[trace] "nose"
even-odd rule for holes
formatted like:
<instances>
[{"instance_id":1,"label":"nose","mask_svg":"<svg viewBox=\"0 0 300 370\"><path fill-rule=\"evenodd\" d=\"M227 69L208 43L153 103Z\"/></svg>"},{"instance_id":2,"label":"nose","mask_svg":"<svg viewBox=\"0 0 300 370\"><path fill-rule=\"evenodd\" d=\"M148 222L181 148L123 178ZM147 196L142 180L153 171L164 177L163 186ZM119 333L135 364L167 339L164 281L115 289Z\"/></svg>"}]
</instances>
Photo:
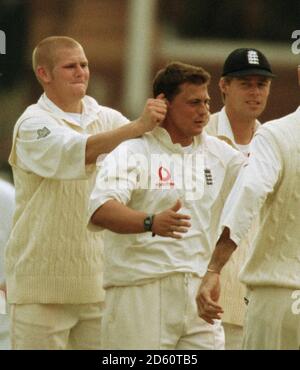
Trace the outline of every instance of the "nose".
<instances>
[{"instance_id":1,"label":"nose","mask_svg":"<svg viewBox=\"0 0 300 370\"><path fill-rule=\"evenodd\" d=\"M77 65L75 70L76 76L80 76L84 74L84 70L82 66L81 65Z\"/></svg>"},{"instance_id":2,"label":"nose","mask_svg":"<svg viewBox=\"0 0 300 370\"><path fill-rule=\"evenodd\" d=\"M253 85L252 87L251 85L250 93L254 95L258 95L260 92L259 86L255 85Z\"/></svg>"},{"instance_id":3,"label":"nose","mask_svg":"<svg viewBox=\"0 0 300 370\"><path fill-rule=\"evenodd\" d=\"M201 102L201 104L199 104L199 108L198 110L199 114L204 115L208 114L209 112L209 105L205 102Z\"/></svg>"}]
</instances>

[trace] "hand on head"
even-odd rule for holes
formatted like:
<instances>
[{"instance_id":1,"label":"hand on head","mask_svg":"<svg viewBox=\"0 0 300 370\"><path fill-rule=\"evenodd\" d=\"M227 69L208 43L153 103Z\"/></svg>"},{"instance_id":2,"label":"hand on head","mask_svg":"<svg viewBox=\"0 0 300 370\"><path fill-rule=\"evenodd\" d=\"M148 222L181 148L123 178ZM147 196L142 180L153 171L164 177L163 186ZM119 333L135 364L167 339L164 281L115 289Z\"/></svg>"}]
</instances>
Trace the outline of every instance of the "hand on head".
<instances>
[{"instance_id":1,"label":"hand on head","mask_svg":"<svg viewBox=\"0 0 300 370\"><path fill-rule=\"evenodd\" d=\"M155 98L148 99L145 106L142 114L140 118L139 117L140 124L144 126L143 127L144 132L147 132L152 130L163 122L166 116L167 112L167 105L166 100L164 96L164 94L160 94Z\"/></svg>"}]
</instances>

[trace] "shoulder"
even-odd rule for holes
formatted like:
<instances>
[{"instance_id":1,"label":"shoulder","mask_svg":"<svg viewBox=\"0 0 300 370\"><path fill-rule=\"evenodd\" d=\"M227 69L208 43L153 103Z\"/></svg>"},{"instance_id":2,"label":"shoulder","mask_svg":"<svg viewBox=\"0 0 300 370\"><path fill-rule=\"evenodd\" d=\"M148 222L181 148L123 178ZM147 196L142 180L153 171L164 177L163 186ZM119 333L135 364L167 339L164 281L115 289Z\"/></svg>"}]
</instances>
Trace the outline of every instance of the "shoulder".
<instances>
[{"instance_id":1,"label":"shoulder","mask_svg":"<svg viewBox=\"0 0 300 370\"><path fill-rule=\"evenodd\" d=\"M212 136L208 134L208 135L205 136L205 138L208 148L213 151L213 150L217 150L218 152L227 151L234 153L238 151L237 150L223 140L219 139L218 137Z\"/></svg>"},{"instance_id":2,"label":"shoulder","mask_svg":"<svg viewBox=\"0 0 300 370\"><path fill-rule=\"evenodd\" d=\"M218 112L211 115L210 116L209 120L205 128L205 132L210 135L216 136L218 133L218 129L219 113L221 112Z\"/></svg>"},{"instance_id":3,"label":"shoulder","mask_svg":"<svg viewBox=\"0 0 300 370\"><path fill-rule=\"evenodd\" d=\"M208 135L207 134L205 138L207 147L209 153L218 158L221 162L225 164L229 161L234 157L240 157L243 159L244 157L240 152L222 140L216 137Z\"/></svg>"},{"instance_id":4,"label":"shoulder","mask_svg":"<svg viewBox=\"0 0 300 370\"><path fill-rule=\"evenodd\" d=\"M136 138L127 140L121 143L116 149L122 150L122 149L126 148L129 152L134 153L142 153L146 152L149 144L148 145L149 140L148 140L146 135L143 135L143 136Z\"/></svg>"},{"instance_id":5,"label":"shoulder","mask_svg":"<svg viewBox=\"0 0 300 370\"><path fill-rule=\"evenodd\" d=\"M138 162L142 155L144 161L145 160L148 161L150 153L149 148L143 137L132 139L124 141L120 144L104 158L104 163L109 166L117 161L119 165L127 167L129 163L133 163L132 160L134 157Z\"/></svg>"},{"instance_id":6,"label":"shoulder","mask_svg":"<svg viewBox=\"0 0 300 370\"><path fill-rule=\"evenodd\" d=\"M52 117L51 113L46 110L41 106L37 103L29 106L21 115L17 121L14 128L14 136L18 133L26 132L34 130L41 126L43 127L45 126L55 128L58 124L56 120Z\"/></svg>"},{"instance_id":7,"label":"shoulder","mask_svg":"<svg viewBox=\"0 0 300 370\"><path fill-rule=\"evenodd\" d=\"M16 129L20 132L36 130L37 128L38 127L43 126L41 127L47 126L45 127L53 128L59 126L58 122L51 115L44 112L45 111L33 110L35 111L30 111L26 112L26 110L24 113L19 119L16 125L15 129Z\"/></svg>"},{"instance_id":8,"label":"shoulder","mask_svg":"<svg viewBox=\"0 0 300 370\"><path fill-rule=\"evenodd\" d=\"M89 96L85 96L84 99L84 103L89 111L92 111L98 115L102 120L107 121L113 120L118 120L122 121L119 123L124 123L128 122L128 120L123 114L116 110L112 108L105 106L101 105L93 98Z\"/></svg>"},{"instance_id":9,"label":"shoulder","mask_svg":"<svg viewBox=\"0 0 300 370\"><path fill-rule=\"evenodd\" d=\"M147 141L144 136L146 136L145 135L138 138L131 139L124 141L118 145L115 149L110 152L106 157L109 158L122 155L125 158L129 153L129 155L136 154L147 154L149 150L148 149L149 145Z\"/></svg>"},{"instance_id":10,"label":"shoulder","mask_svg":"<svg viewBox=\"0 0 300 370\"><path fill-rule=\"evenodd\" d=\"M27 119L32 117L45 116L50 116L49 112L44 109L43 108L42 106L37 103L36 103L27 107L24 112L23 112L19 118L19 120L22 120Z\"/></svg>"},{"instance_id":11,"label":"shoulder","mask_svg":"<svg viewBox=\"0 0 300 370\"><path fill-rule=\"evenodd\" d=\"M287 132L289 129L289 127L294 125L295 124L299 125L300 118L299 112L294 112L292 113L287 115L280 118L269 121L260 126L256 133L256 135L276 135L276 133L283 132Z\"/></svg>"}]
</instances>

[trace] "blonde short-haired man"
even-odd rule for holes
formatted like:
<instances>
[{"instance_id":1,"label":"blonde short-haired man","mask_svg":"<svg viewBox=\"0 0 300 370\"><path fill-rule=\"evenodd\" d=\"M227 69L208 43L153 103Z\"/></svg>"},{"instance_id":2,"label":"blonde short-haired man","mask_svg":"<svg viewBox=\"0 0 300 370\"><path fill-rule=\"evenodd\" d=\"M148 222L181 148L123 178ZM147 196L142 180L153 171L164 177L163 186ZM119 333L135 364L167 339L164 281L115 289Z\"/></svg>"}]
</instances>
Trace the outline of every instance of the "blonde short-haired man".
<instances>
[{"instance_id":1,"label":"blonde short-haired man","mask_svg":"<svg viewBox=\"0 0 300 370\"><path fill-rule=\"evenodd\" d=\"M102 288L102 238L89 232L85 227L88 199L94 181L97 156L109 152L125 140L139 136L157 126L164 118L166 111L165 102L161 99L149 99L140 118L130 123L122 114L110 108L99 105L94 99L86 95L89 79L88 61L82 46L74 39L62 36L53 36L42 40L33 51L33 69L44 91L37 103L28 107L17 122L14 131L12 148L9 160L13 170L16 192L16 208L12 233L7 246L6 262L7 294L11 309L11 336L13 349L100 349L101 321L104 292Z\"/></svg>"}]
</instances>

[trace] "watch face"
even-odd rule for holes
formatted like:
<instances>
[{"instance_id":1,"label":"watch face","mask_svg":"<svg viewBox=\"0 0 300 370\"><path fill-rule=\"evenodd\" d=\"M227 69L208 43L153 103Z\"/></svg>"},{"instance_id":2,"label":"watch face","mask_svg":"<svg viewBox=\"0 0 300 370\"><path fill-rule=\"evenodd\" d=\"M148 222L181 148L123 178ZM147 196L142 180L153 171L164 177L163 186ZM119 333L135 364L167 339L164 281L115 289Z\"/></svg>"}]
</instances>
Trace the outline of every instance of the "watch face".
<instances>
[{"instance_id":1,"label":"watch face","mask_svg":"<svg viewBox=\"0 0 300 370\"><path fill-rule=\"evenodd\" d=\"M151 231L152 223L152 221L151 216L149 216L145 218L144 221L144 230L147 231Z\"/></svg>"}]
</instances>

